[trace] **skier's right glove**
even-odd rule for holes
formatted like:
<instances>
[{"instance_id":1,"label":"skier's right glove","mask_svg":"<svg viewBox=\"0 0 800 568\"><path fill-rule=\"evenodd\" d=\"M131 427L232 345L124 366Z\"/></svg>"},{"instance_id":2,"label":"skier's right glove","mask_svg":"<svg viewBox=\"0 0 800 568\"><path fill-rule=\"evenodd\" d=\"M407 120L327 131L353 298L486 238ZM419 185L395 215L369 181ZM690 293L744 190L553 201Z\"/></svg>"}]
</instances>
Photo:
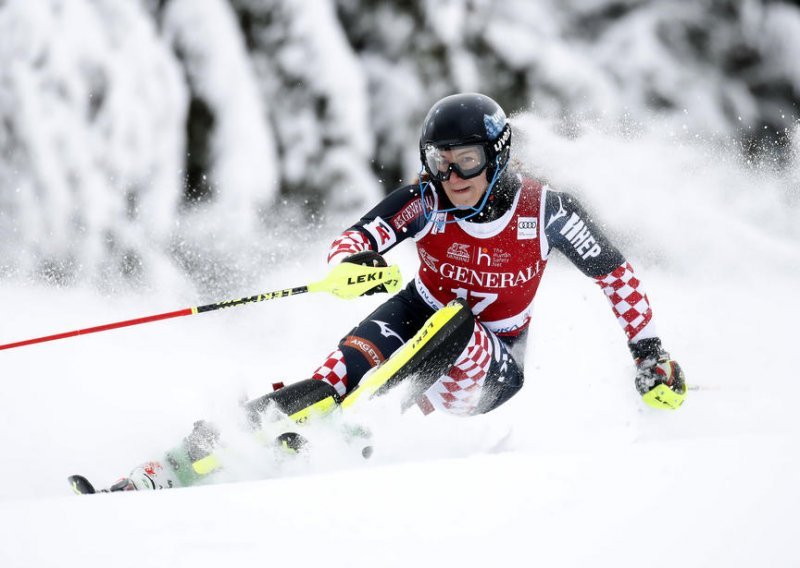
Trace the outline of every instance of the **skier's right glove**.
<instances>
[{"instance_id":1,"label":"skier's right glove","mask_svg":"<svg viewBox=\"0 0 800 568\"><path fill-rule=\"evenodd\" d=\"M371 250L366 250L354 254L347 257L342 260L343 263L348 263L378 268L379 267L387 267L388 264L381 254ZM388 291L383 283L361 294L363 296L372 295L378 293L385 293Z\"/></svg>"},{"instance_id":2,"label":"skier's right glove","mask_svg":"<svg viewBox=\"0 0 800 568\"><path fill-rule=\"evenodd\" d=\"M645 403L655 408L668 409L678 409L685 400L687 391L684 373L680 367L663 348L659 338L647 338L628 345L637 365L635 384Z\"/></svg>"}]
</instances>

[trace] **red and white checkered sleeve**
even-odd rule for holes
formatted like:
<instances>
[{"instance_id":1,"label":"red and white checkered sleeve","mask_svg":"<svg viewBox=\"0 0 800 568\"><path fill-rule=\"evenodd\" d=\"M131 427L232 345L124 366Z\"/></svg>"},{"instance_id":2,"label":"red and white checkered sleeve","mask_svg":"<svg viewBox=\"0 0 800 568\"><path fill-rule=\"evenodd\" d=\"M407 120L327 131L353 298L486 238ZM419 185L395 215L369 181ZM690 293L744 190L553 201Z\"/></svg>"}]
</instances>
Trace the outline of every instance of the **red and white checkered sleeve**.
<instances>
[{"instance_id":1,"label":"red and white checkered sleeve","mask_svg":"<svg viewBox=\"0 0 800 568\"><path fill-rule=\"evenodd\" d=\"M607 296L617 319L631 343L645 338L658 336L652 318L652 311L649 300L639 279L635 276L634 271L630 263L626 262L606 275L595 277L596 282Z\"/></svg>"},{"instance_id":2,"label":"red and white checkered sleeve","mask_svg":"<svg viewBox=\"0 0 800 568\"><path fill-rule=\"evenodd\" d=\"M360 231L351 229L346 231L334 240L329 250L328 257L328 265L333 266L338 264L345 258L353 254L367 250L371 250L372 248L366 236Z\"/></svg>"}]
</instances>

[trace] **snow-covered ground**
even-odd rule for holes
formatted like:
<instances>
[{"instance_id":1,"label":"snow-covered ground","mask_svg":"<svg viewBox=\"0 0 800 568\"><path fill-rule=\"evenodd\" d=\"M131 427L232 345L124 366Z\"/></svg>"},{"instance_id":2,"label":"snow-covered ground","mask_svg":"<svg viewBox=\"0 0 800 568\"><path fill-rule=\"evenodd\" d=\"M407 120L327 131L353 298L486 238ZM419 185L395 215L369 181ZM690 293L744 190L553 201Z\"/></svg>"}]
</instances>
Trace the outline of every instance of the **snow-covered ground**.
<instances>
[{"instance_id":1,"label":"snow-covered ground","mask_svg":"<svg viewBox=\"0 0 800 568\"><path fill-rule=\"evenodd\" d=\"M238 399L266 392L273 381L305 378L351 324L382 299L373 297L347 302L323 295L309 295L0 352L0 563L1 567L86 566L329 566L797 566L796 515L799 506L800 432L796 410L800 383L791 363L800 308L796 295L800 273L797 179L747 167L724 152L652 132L623 137L590 128L576 139L559 138L545 121L524 115L516 120L528 132L526 148L517 150L558 187L580 193L625 250L646 285L667 348L683 366L694 389L679 412L663 412L644 407L633 389L633 368L623 337L600 290L562 259L553 258L539 293L526 361L527 385L517 397L492 414L468 419L387 412L391 400L376 403L356 417L374 429L376 452L369 462L333 446L281 467L248 450L224 483L165 492L73 497L65 477L77 471L105 484L178 442L197 418L208 417L222 424L236 423ZM111 296L88 288L55 289L35 283L0 283L1 343L201 304L190 286ZM299 284L324 276L323 253L333 232L286 265L264 276L261 289L230 290L231 298ZM392 255L410 279L415 263L410 245Z\"/></svg>"}]
</instances>

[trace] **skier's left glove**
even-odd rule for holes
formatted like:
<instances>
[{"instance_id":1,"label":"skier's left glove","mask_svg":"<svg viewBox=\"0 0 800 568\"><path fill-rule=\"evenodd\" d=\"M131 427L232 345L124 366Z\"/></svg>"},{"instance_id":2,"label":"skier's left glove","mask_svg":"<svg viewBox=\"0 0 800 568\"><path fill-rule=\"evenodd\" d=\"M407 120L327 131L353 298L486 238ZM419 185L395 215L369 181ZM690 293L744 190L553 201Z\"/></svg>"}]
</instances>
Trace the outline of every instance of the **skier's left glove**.
<instances>
[{"instance_id":1,"label":"skier's left glove","mask_svg":"<svg viewBox=\"0 0 800 568\"><path fill-rule=\"evenodd\" d=\"M342 260L343 263L350 263L364 266L375 267L387 267L388 265L386 261L382 255L372 250L366 250L350 255ZM365 296L372 295L378 293L386 293L387 290L384 284L381 284L360 295Z\"/></svg>"},{"instance_id":2,"label":"skier's left glove","mask_svg":"<svg viewBox=\"0 0 800 568\"><path fill-rule=\"evenodd\" d=\"M678 409L685 400L687 391L684 373L680 367L663 348L659 338L647 338L628 345L637 365L635 384L638 391L649 406L664 409Z\"/></svg>"}]
</instances>

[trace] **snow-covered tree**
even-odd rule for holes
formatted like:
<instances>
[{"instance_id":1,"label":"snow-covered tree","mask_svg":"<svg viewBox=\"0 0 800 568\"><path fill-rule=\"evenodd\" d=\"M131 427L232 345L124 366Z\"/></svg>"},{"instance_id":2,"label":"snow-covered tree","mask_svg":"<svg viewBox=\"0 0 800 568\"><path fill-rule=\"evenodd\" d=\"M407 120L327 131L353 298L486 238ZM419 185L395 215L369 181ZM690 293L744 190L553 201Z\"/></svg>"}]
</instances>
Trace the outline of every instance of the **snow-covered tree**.
<instances>
[{"instance_id":1,"label":"snow-covered tree","mask_svg":"<svg viewBox=\"0 0 800 568\"><path fill-rule=\"evenodd\" d=\"M760 0L503 0L414 0L392 3L369 0L202 0L40 0L0 2L0 273L37 274L58 282L115 275L142 276L156 266L177 266L195 275L213 265L236 264L227 251L273 238L280 218L315 224L323 215L359 210L419 171L417 140L422 119L432 103L453 91L482 91L499 101L510 114L532 113L555 124L560 136L577 138L587 122L631 132L649 123L683 136L738 143L750 157L768 158L775 167L796 168L793 151L800 96L800 10L794 3Z\"/></svg>"},{"instance_id":2,"label":"snow-covered tree","mask_svg":"<svg viewBox=\"0 0 800 568\"><path fill-rule=\"evenodd\" d=\"M108 0L32 1L16 0L0 6L0 182L0 263L5 271L33 272L57 282L67 282L83 274L138 274L142 269L142 253L170 231L181 200L180 186L186 105L186 90L174 58L159 39L152 19L137 3Z\"/></svg>"}]
</instances>

